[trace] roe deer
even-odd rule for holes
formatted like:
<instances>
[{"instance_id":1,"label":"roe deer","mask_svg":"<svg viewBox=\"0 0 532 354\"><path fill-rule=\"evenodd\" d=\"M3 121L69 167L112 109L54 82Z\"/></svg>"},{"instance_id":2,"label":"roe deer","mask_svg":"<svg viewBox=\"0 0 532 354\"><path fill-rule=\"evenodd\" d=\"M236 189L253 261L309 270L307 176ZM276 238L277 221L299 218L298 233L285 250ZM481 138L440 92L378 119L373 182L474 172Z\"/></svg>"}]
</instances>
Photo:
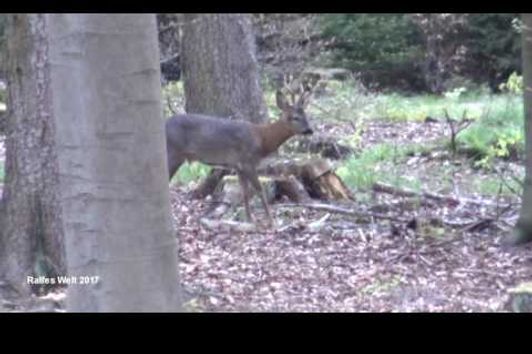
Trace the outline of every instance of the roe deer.
<instances>
[{"instance_id":1,"label":"roe deer","mask_svg":"<svg viewBox=\"0 0 532 354\"><path fill-rule=\"evenodd\" d=\"M291 92L291 104L281 91L277 91L276 102L282 113L280 118L275 122L261 125L243 121L239 121L196 114L182 114L173 116L166 123L167 160L170 180L184 161L198 161L215 166L219 166L236 170L243 194L246 216L249 222L254 222L249 205L249 183L258 193L267 216L269 224L273 222L263 189L257 175L256 168L261 159L277 150L279 146L293 136L299 134L312 134L304 109L308 101L310 90L304 92L296 101L295 94Z\"/></svg>"}]
</instances>

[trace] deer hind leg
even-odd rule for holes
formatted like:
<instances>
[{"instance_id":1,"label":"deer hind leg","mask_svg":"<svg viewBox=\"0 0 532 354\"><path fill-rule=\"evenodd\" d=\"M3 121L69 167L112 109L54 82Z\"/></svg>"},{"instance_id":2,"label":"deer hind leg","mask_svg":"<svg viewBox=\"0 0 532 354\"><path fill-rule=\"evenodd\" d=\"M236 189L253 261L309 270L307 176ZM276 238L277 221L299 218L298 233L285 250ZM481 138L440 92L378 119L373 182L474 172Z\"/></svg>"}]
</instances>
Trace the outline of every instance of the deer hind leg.
<instances>
[{"instance_id":1,"label":"deer hind leg","mask_svg":"<svg viewBox=\"0 0 532 354\"><path fill-rule=\"evenodd\" d=\"M179 154L174 152L168 151L167 154L167 160L169 175L169 180L171 180L173 176L186 159Z\"/></svg>"},{"instance_id":2,"label":"deer hind leg","mask_svg":"<svg viewBox=\"0 0 532 354\"><path fill-rule=\"evenodd\" d=\"M249 200L250 195L249 194L249 185L247 177L242 172L238 171L237 173L243 194L244 203L247 220L249 222L254 222L253 218L250 211Z\"/></svg>"},{"instance_id":3,"label":"deer hind leg","mask_svg":"<svg viewBox=\"0 0 532 354\"><path fill-rule=\"evenodd\" d=\"M268 203L267 202L265 193L263 188L259 180L256 172L254 169L246 171L245 175L248 179L252 185L254 189L258 192L262 204L265 210L268 221L270 225L273 225L273 219L272 219Z\"/></svg>"}]
</instances>

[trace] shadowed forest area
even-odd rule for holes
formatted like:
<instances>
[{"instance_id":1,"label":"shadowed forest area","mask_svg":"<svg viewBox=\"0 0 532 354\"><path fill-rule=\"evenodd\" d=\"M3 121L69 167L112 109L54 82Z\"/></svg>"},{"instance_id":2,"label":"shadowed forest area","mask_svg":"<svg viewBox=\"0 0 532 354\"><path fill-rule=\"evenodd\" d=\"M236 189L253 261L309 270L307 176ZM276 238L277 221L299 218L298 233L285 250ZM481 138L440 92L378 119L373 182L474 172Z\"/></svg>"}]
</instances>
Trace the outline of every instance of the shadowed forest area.
<instances>
[{"instance_id":1,"label":"shadowed forest area","mask_svg":"<svg viewBox=\"0 0 532 354\"><path fill-rule=\"evenodd\" d=\"M531 237L532 197L529 178L532 159L526 128L530 118L532 57L531 16L516 14L276 14L0 15L0 187L0 312L156 311L227 312L530 312L532 269Z\"/></svg>"}]
</instances>

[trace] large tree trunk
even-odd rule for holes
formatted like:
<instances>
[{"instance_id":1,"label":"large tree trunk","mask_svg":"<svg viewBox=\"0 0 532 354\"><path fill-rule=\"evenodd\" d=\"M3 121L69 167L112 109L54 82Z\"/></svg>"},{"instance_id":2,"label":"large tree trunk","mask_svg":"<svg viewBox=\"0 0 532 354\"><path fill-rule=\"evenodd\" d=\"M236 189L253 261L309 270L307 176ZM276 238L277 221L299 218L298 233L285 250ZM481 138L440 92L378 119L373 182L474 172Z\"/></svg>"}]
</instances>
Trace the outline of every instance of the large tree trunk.
<instances>
[{"instance_id":1,"label":"large tree trunk","mask_svg":"<svg viewBox=\"0 0 532 354\"><path fill-rule=\"evenodd\" d=\"M532 14L522 14L523 26L522 33L523 43L522 47L524 86L525 124L526 154L525 167L526 169L521 211L519 219L517 223L515 232L506 242L513 244L520 244L532 241Z\"/></svg>"},{"instance_id":2,"label":"large tree trunk","mask_svg":"<svg viewBox=\"0 0 532 354\"><path fill-rule=\"evenodd\" d=\"M243 14L185 14L182 45L182 64L186 102L185 109L187 113L199 113L239 120L246 120L257 123L264 122L268 115L261 88L257 62L255 56L255 46L250 16ZM217 169L214 169L204 182L198 187L194 193L196 197L202 197L212 193L225 173Z\"/></svg>"},{"instance_id":3,"label":"large tree trunk","mask_svg":"<svg viewBox=\"0 0 532 354\"><path fill-rule=\"evenodd\" d=\"M260 83L257 63L255 57L255 44L249 15L239 14L187 14L185 18L182 48L184 82L186 101L186 112L191 113L199 113L250 121L258 123L266 120L267 112Z\"/></svg>"},{"instance_id":4,"label":"large tree trunk","mask_svg":"<svg viewBox=\"0 0 532 354\"><path fill-rule=\"evenodd\" d=\"M0 215L0 274L9 285L23 295L28 295L31 289L27 281L28 276L44 276L51 277L65 274L65 268L61 211L58 194L58 164L54 143L55 127L53 117L50 87L50 67L48 59L48 41L46 37L46 23L42 14L28 15L8 15L8 31L7 38L8 58L7 62L8 80L8 102L9 112L6 123L6 175Z\"/></svg>"},{"instance_id":5,"label":"large tree trunk","mask_svg":"<svg viewBox=\"0 0 532 354\"><path fill-rule=\"evenodd\" d=\"M155 16L144 14L127 15L105 14L51 14L46 16L50 27L52 74L52 88L56 121L60 177L64 215L68 269L70 276L94 276L89 285L71 285L68 292L67 307L69 311L179 311L180 292L177 268L177 242L171 222L161 98L159 59Z\"/></svg>"}]
</instances>

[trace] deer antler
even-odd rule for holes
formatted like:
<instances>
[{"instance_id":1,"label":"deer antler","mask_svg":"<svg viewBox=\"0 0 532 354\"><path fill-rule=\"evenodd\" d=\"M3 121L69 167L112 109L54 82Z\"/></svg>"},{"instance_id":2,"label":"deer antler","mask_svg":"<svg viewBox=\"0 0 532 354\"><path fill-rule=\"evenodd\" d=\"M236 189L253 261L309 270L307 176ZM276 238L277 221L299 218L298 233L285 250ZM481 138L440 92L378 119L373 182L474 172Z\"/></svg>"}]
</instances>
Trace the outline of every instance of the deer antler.
<instances>
[{"instance_id":1,"label":"deer antler","mask_svg":"<svg viewBox=\"0 0 532 354\"><path fill-rule=\"evenodd\" d=\"M299 106L300 105L305 106L307 105L309 101L308 100L313 93L318 84L322 82L322 80L318 78L312 78L312 77L302 82L304 83L300 84L301 95L298 101Z\"/></svg>"},{"instance_id":2,"label":"deer antler","mask_svg":"<svg viewBox=\"0 0 532 354\"><path fill-rule=\"evenodd\" d=\"M283 77L283 87L289 96L291 100L290 105L294 105L296 101L296 93L293 88L293 85L295 81L293 76L289 74L285 74Z\"/></svg>"},{"instance_id":3,"label":"deer antler","mask_svg":"<svg viewBox=\"0 0 532 354\"><path fill-rule=\"evenodd\" d=\"M283 89L287 94L290 99L290 105L305 106L308 102L309 97L311 96L315 87L320 83L320 79L306 79L308 80L295 79L293 75L289 74L285 74L283 77Z\"/></svg>"}]
</instances>

